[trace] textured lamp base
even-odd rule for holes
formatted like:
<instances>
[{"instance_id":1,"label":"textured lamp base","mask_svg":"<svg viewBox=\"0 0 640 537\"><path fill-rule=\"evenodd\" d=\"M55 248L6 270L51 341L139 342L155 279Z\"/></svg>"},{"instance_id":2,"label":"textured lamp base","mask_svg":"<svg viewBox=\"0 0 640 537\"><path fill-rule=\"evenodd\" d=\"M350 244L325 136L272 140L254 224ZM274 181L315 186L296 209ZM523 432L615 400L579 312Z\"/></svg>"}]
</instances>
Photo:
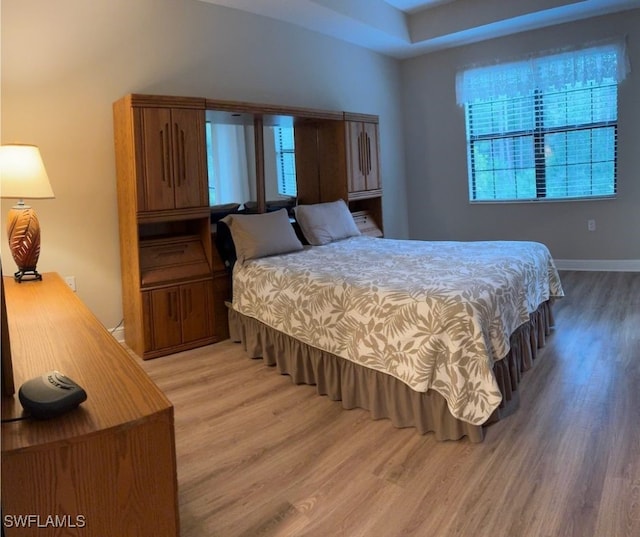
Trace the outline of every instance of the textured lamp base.
<instances>
[{"instance_id":1,"label":"textured lamp base","mask_svg":"<svg viewBox=\"0 0 640 537\"><path fill-rule=\"evenodd\" d=\"M36 267L39 256L40 248L40 228L38 220L34 210L30 206L22 205L16 205L9 210L7 226L7 233L9 240L9 246L14 260L19 269L14 275L15 279L19 282L31 280L42 280L42 276L37 272Z\"/></svg>"}]
</instances>

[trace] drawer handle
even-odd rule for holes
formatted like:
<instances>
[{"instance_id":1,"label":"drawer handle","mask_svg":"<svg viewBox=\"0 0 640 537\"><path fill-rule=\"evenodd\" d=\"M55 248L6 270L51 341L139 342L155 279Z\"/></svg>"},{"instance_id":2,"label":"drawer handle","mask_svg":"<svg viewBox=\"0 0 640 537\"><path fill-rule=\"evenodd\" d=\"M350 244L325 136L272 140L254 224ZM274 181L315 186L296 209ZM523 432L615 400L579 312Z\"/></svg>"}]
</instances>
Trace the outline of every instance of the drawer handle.
<instances>
[{"instance_id":1,"label":"drawer handle","mask_svg":"<svg viewBox=\"0 0 640 537\"><path fill-rule=\"evenodd\" d=\"M164 127L160 131L160 142L162 149L161 153L162 163L162 182L167 183L168 188L172 188L171 178L169 148L169 141L168 137L170 133L168 123L165 123Z\"/></svg>"},{"instance_id":2,"label":"drawer handle","mask_svg":"<svg viewBox=\"0 0 640 537\"><path fill-rule=\"evenodd\" d=\"M177 254L184 254L187 250L186 246L178 246L180 247L168 248L164 249L157 252L158 257L159 256L169 256Z\"/></svg>"}]
</instances>

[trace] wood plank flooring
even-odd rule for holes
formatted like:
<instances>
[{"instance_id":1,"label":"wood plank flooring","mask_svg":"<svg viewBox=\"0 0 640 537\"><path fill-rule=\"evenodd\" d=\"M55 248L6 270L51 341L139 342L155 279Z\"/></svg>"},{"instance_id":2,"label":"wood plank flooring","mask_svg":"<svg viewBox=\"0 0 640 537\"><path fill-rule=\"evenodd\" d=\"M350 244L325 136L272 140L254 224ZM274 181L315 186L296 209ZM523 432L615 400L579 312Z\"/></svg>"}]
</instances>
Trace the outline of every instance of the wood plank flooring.
<instances>
[{"instance_id":1,"label":"wood plank flooring","mask_svg":"<svg viewBox=\"0 0 640 537\"><path fill-rule=\"evenodd\" d=\"M176 437L182 537L256 537L260 536L377 537L415 536L420 537L640 537L640 273L561 272L566 297L554 306L556 328L520 387L520 407L513 415L487 428L484 443L436 442L431 435L419 435L412 429L395 429L388 420L372 421L365 410L343 410L340 404L316 395L314 387L293 385L288 377L243 354L240 345L228 342L140 363L175 405Z\"/></svg>"}]
</instances>

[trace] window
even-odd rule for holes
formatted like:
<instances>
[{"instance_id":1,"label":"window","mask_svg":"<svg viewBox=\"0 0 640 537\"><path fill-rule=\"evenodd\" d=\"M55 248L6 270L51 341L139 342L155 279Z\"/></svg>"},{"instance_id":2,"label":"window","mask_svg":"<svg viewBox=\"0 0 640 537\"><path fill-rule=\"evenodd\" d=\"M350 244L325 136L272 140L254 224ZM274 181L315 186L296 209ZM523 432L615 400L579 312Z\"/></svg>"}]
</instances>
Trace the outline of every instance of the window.
<instances>
[{"instance_id":1,"label":"window","mask_svg":"<svg viewBox=\"0 0 640 537\"><path fill-rule=\"evenodd\" d=\"M296 197L297 193L295 163L294 130L292 127L275 127L274 131L276 158L278 178L278 193L284 196Z\"/></svg>"},{"instance_id":2,"label":"window","mask_svg":"<svg viewBox=\"0 0 640 537\"><path fill-rule=\"evenodd\" d=\"M468 163L469 197L470 202L559 200L614 197L616 192L617 126L617 87L628 71L623 42L606 44L575 51L539 57L525 61L472 69L459 73L457 79L457 101L465 106Z\"/></svg>"}]
</instances>

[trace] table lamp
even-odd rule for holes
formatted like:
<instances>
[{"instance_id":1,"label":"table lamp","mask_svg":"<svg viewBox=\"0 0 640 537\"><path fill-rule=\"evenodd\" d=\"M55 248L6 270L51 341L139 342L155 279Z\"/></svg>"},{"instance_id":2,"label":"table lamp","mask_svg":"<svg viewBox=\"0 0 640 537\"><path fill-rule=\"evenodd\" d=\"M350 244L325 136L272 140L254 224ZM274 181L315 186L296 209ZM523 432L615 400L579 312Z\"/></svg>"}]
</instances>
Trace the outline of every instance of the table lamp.
<instances>
[{"instance_id":1,"label":"table lamp","mask_svg":"<svg viewBox=\"0 0 640 537\"><path fill-rule=\"evenodd\" d=\"M11 208L8 215L7 230L9 245L13 258L19 270L13 275L18 282L26 280L41 280L42 276L37 272L36 267L40 250L40 227L34 208L24 204L24 199L52 199L54 195L38 148L34 145L18 144L8 144L0 146L0 197L20 200L17 204Z\"/></svg>"}]
</instances>

